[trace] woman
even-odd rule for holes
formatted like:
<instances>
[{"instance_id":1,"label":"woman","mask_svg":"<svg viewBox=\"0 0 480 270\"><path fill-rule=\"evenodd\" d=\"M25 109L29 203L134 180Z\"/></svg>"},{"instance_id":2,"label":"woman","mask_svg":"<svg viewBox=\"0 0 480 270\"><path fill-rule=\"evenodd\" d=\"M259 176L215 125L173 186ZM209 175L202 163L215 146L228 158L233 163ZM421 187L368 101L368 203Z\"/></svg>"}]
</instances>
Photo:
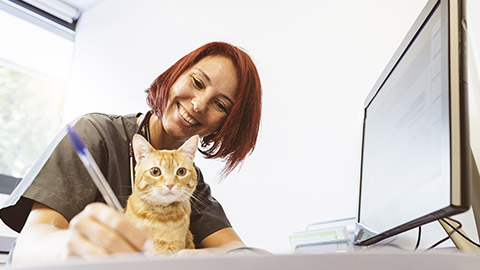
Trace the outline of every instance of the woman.
<instances>
[{"instance_id":1,"label":"woman","mask_svg":"<svg viewBox=\"0 0 480 270\"><path fill-rule=\"evenodd\" d=\"M155 80L147 91L147 103L153 110L145 115L116 116L101 114L87 114L74 123L74 127L85 142L124 207L131 190L130 169L134 167L129 161L129 144L134 134L139 133L145 136L156 149L176 149L190 137L198 133L201 137L202 153L209 158L223 158L226 162L223 173L228 175L254 148L258 132L261 112L261 87L257 71L250 57L238 48L226 43L214 42L205 45L183 57ZM0 214L5 223L20 233L13 256L13 263L62 262L72 256L86 258L96 255L144 251L152 246L145 230L134 226L115 210L105 205L100 195L74 151L68 139L62 133L43 159L28 174L10 197ZM201 172L197 169L199 176L196 197L200 197L192 208L190 231L194 234L196 247L203 248L200 252L224 251L245 245L232 228L219 203L211 197L209 187L203 180Z\"/></svg>"}]
</instances>

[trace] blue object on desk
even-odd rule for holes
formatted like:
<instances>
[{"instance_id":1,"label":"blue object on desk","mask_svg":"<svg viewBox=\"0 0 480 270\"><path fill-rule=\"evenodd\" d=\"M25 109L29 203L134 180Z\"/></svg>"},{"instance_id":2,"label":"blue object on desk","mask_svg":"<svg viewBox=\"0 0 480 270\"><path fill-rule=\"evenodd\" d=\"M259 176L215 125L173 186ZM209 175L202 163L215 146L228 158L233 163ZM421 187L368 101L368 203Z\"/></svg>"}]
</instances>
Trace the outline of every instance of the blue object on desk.
<instances>
[{"instance_id":1,"label":"blue object on desk","mask_svg":"<svg viewBox=\"0 0 480 270\"><path fill-rule=\"evenodd\" d=\"M119 212L123 213L124 212L123 208L117 198L95 161L93 157L88 150L86 146L76 131L69 125L67 125L67 132L70 139L75 150L91 177L93 181L99 190L105 201L110 207L116 208Z\"/></svg>"}]
</instances>

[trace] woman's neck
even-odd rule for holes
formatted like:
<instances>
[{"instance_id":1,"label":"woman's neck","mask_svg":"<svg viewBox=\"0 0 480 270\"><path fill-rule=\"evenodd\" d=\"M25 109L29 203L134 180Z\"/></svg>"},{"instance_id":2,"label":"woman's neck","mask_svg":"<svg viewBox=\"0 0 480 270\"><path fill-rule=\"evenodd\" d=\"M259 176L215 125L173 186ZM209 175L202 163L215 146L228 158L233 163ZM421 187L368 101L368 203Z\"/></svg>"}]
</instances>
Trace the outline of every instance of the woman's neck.
<instances>
[{"instance_id":1,"label":"woman's neck","mask_svg":"<svg viewBox=\"0 0 480 270\"><path fill-rule=\"evenodd\" d=\"M152 146L156 149L165 149L170 150L179 148L184 142L180 141L166 133L165 129L164 129L160 118L154 113L150 118L149 122L150 142Z\"/></svg>"}]
</instances>

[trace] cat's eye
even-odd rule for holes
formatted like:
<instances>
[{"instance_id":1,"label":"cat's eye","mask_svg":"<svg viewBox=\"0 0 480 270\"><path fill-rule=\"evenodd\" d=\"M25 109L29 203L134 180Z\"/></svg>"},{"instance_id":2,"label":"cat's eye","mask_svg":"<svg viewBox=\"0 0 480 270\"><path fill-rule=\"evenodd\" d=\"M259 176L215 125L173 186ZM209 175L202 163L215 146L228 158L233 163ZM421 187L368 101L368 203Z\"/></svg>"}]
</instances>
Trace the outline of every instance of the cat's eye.
<instances>
[{"instance_id":1,"label":"cat's eye","mask_svg":"<svg viewBox=\"0 0 480 270\"><path fill-rule=\"evenodd\" d=\"M158 167L154 167L150 169L150 174L153 176L159 176L161 175L161 171Z\"/></svg>"},{"instance_id":2,"label":"cat's eye","mask_svg":"<svg viewBox=\"0 0 480 270\"><path fill-rule=\"evenodd\" d=\"M176 174L179 176L183 176L185 175L187 171L186 168L182 167L180 167L179 169L178 167Z\"/></svg>"}]
</instances>

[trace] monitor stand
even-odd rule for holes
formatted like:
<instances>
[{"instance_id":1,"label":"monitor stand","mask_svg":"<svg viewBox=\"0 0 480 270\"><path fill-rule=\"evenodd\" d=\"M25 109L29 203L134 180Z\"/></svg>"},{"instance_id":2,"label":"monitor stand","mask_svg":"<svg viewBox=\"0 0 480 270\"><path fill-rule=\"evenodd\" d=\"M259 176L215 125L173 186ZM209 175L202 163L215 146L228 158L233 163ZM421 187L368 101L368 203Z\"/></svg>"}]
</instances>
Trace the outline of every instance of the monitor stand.
<instances>
[{"instance_id":1,"label":"monitor stand","mask_svg":"<svg viewBox=\"0 0 480 270\"><path fill-rule=\"evenodd\" d=\"M477 229L477 233L480 239L480 177L476 162L472 152L471 160L472 164L471 169L472 167L471 178L472 180L470 188L471 193L470 196L471 201L471 205L473 212L474 220ZM461 235L452 228L452 226L454 227L465 236L469 236L460 228L457 228L458 224L451 222L448 220L438 219L439 222L449 236L452 241L459 250L463 252L472 253L480 253L480 247L473 244L467 240ZM449 222L450 226L446 223Z\"/></svg>"}]
</instances>

